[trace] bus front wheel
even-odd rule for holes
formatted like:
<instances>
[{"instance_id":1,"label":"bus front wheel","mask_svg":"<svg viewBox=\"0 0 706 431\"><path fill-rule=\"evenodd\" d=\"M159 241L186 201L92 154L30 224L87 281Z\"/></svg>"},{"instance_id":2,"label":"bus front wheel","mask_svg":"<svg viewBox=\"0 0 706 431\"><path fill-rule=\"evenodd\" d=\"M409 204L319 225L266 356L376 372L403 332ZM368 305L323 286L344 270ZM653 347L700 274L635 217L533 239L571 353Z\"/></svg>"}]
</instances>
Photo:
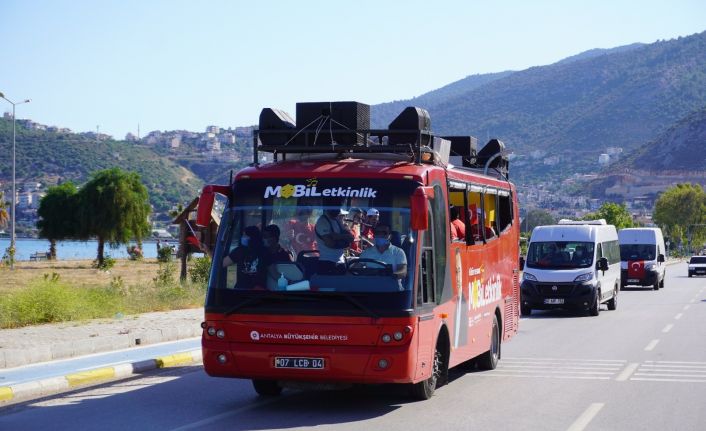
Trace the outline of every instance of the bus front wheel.
<instances>
[{"instance_id":1,"label":"bus front wheel","mask_svg":"<svg viewBox=\"0 0 706 431\"><path fill-rule=\"evenodd\" d=\"M420 400L428 400L433 396L434 392L444 373L444 365L446 362L443 354L438 343L437 344L434 355L431 374L429 378L416 384L412 384L411 389L411 393L414 398Z\"/></svg>"},{"instance_id":2,"label":"bus front wheel","mask_svg":"<svg viewBox=\"0 0 706 431\"><path fill-rule=\"evenodd\" d=\"M271 380L253 379L252 383L255 390L260 396L277 396L281 394L282 388L278 385L277 381Z\"/></svg>"}]
</instances>

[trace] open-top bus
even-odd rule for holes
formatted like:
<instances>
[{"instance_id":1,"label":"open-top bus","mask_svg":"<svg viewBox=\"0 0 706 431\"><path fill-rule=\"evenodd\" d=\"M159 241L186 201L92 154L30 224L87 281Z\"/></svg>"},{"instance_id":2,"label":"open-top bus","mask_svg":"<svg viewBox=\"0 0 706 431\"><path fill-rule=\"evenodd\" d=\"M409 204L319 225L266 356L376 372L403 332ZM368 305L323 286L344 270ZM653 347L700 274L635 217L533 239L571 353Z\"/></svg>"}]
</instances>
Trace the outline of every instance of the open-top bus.
<instances>
[{"instance_id":1,"label":"open-top bus","mask_svg":"<svg viewBox=\"0 0 706 431\"><path fill-rule=\"evenodd\" d=\"M429 115L421 108L407 108L384 130L369 129L369 106L354 102L298 103L296 122L285 112L267 108L261 111L259 129L253 133L254 164L238 172L230 185L206 185L199 200L198 224L209 223L215 195L223 195L227 202L220 221L206 300L202 342L204 367L209 376L249 378L260 395L278 395L285 386L337 387L353 384L408 383L415 398L428 399L446 381L449 368L465 363L476 364L482 369L494 369L501 355L501 343L516 334L519 320L519 220L515 188L508 178L508 162L502 142L493 139L478 152L475 137L436 137L430 131ZM365 246L373 239L356 237L357 244L339 244L341 251L334 265L325 265L318 224L325 213L338 215L342 227L357 210L378 215L377 224L388 226L390 243L405 255L401 275L391 263L366 257ZM291 253L291 260L241 259L243 250L252 250L254 237L271 225L278 226L281 247ZM463 234L453 236L450 213L458 214ZM271 162L262 163L262 155L270 154Z\"/></svg>"}]
</instances>

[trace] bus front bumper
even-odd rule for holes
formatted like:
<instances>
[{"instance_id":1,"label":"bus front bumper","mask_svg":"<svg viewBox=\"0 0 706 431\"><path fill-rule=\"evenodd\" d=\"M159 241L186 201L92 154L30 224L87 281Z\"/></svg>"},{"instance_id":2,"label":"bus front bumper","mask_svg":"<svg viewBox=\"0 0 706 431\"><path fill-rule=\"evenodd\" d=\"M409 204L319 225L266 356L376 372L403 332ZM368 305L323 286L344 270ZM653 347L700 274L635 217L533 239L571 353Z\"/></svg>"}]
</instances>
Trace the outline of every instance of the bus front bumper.
<instances>
[{"instance_id":1,"label":"bus front bumper","mask_svg":"<svg viewBox=\"0 0 706 431\"><path fill-rule=\"evenodd\" d=\"M256 379L329 383L364 383L368 384L387 383L411 383L415 373L415 364L410 353L409 345L391 346L359 346L287 344L241 343L224 341L202 340L203 361L205 370L210 376Z\"/></svg>"}]
</instances>

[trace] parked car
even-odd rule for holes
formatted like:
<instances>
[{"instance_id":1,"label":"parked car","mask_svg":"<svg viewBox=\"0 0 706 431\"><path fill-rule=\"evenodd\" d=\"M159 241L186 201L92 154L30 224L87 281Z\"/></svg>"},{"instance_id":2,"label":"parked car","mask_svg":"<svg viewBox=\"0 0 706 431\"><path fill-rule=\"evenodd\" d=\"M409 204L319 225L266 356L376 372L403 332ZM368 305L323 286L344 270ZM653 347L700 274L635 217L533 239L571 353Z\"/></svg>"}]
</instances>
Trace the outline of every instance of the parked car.
<instances>
[{"instance_id":1,"label":"parked car","mask_svg":"<svg viewBox=\"0 0 706 431\"><path fill-rule=\"evenodd\" d=\"M706 275L706 256L692 256L689 262L688 267L688 276L691 277L694 275Z\"/></svg>"}]
</instances>

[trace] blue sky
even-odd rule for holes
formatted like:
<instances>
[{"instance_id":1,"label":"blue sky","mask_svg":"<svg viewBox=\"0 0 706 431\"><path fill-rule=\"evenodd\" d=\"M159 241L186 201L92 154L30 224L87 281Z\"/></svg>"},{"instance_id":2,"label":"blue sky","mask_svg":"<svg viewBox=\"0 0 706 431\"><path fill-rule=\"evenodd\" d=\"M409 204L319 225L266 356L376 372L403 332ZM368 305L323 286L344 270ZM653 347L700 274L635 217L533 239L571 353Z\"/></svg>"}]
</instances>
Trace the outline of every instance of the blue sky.
<instances>
[{"instance_id":1,"label":"blue sky","mask_svg":"<svg viewBox=\"0 0 706 431\"><path fill-rule=\"evenodd\" d=\"M355 100L371 104L413 97L473 74L522 69L554 62L582 51L685 36L706 30L706 4L703 0L639 1L531 1L507 0L499 2L469 0L401 1L366 0L348 1L168 1L0 0L0 89L10 100L32 99L32 103L18 107L18 118L30 118L45 124L68 127L76 131L102 131L121 139L140 125L141 131L183 129L199 131L211 124L229 127L255 124L262 107L278 107L293 113L296 101ZM0 99L0 113L12 107Z\"/></svg>"}]
</instances>

